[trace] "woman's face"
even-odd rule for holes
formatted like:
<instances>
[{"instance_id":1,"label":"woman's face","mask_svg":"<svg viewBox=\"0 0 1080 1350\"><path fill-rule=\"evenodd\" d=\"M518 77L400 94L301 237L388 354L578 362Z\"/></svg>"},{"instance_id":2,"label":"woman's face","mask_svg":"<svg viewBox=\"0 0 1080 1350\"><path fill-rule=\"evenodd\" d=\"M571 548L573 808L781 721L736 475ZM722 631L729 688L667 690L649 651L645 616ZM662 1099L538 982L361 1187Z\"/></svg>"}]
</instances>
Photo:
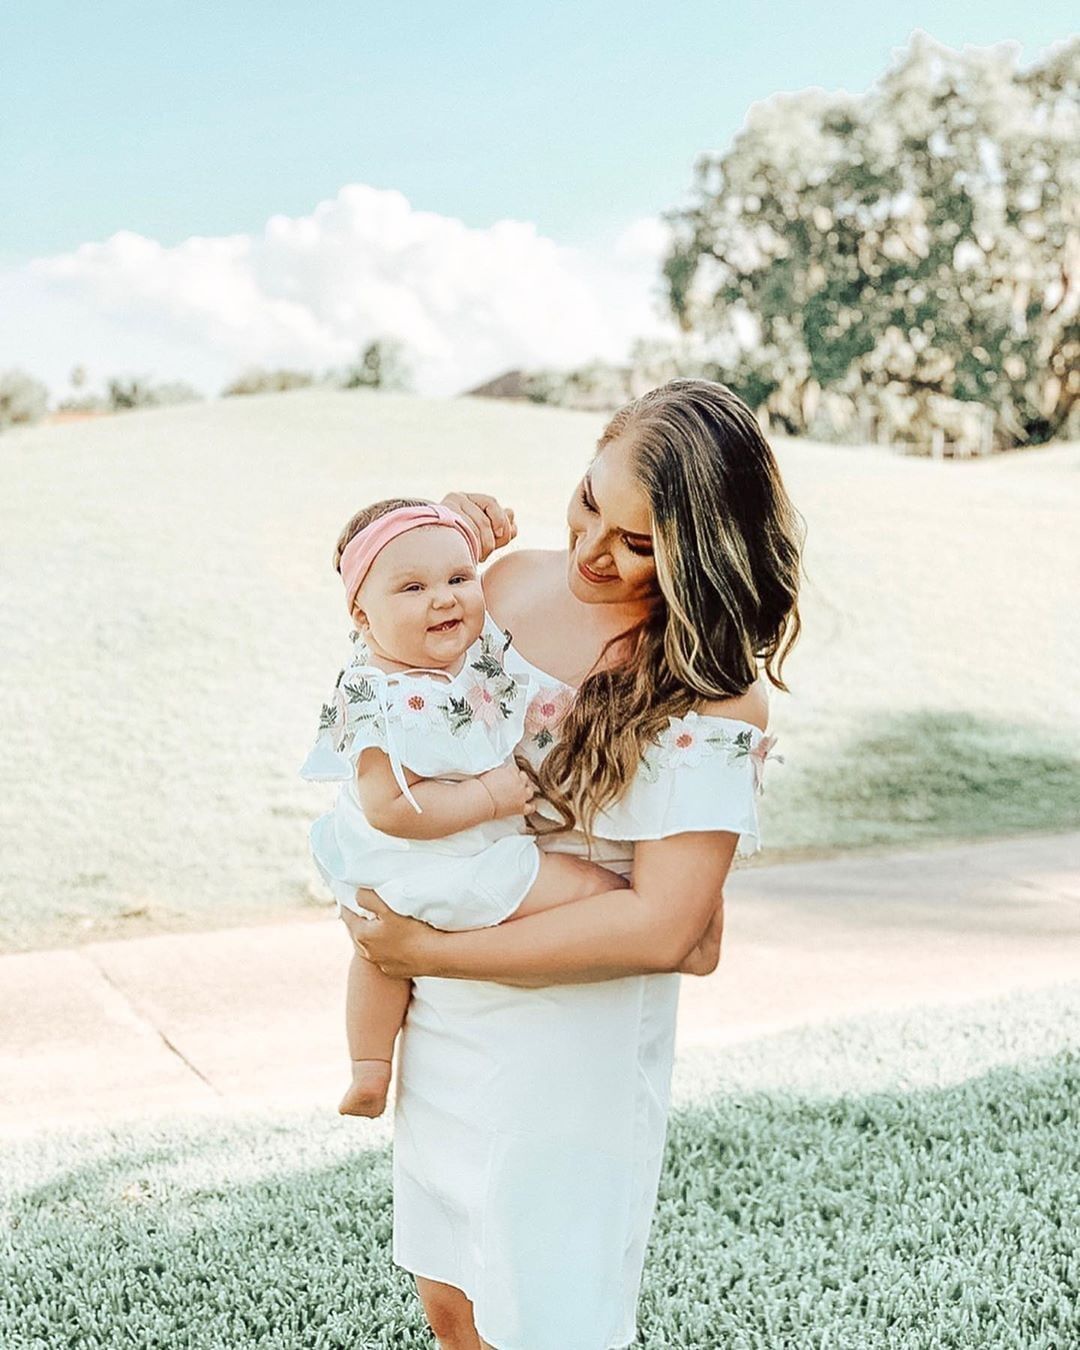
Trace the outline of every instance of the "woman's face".
<instances>
[{"instance_id":1,"label":"woman's face","mask_svg":"<svg viewBox=\"0 0 1080 1350\"><path fill-rule=\"evenodd\" d=\"M657 592L651 528L651 513L647 496L633 473L630 443L615 440L598 452L568 506L569 545L568 584L573 596L587 603L635 604L650 600Z\"/></svg>"}]
</instances>

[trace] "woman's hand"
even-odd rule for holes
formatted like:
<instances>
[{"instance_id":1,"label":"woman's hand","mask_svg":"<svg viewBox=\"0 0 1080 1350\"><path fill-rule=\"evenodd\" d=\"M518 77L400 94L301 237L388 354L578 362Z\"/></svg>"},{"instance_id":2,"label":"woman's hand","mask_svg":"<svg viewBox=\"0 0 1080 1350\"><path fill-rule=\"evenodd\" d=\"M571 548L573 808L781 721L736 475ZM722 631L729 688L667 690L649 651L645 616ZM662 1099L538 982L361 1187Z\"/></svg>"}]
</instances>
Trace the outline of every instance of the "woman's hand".
<instances>
[{"instance_id":1,"label":"woman's hand","mask_svg":"<svg viewBox=\"0 0 1080 1350\"><path fill-rule=\"evenodd\" d=\"M517 535L513 508L503 508L495 498L485 494L451 492L444 497L441 504L454 510L472 522L479 535L481 547L480 562L484 561L493 551L511 542Z\"/></svg>"},{"instance_id":2,"label":"woman's hand","mask_svg":"<svg viewBox=\"0 0 1080 1350\"><path fill-rule=\"evenodd\" d=\"M720 959L724 917L724 903L722 894L720 900L711 918L705 933L678 968L680 973L702 976L710 974L716 969Z\"/></svg>"},{"instance_id":3,"label":"woman's hand","mask_svg":"<svg viewBox=\"0 0 1080 1350\"><path fill-rule=\"evenodd\" d=\"M438 931L419 920L399 915L390 909L374 891L359 888L356 894L358 906L377 915L370 921L343 908L341 915L360 954L376 965L387 975L404 978L433 973L431 959L433 944L438 938Z\"/></svg>"}]
</instances>

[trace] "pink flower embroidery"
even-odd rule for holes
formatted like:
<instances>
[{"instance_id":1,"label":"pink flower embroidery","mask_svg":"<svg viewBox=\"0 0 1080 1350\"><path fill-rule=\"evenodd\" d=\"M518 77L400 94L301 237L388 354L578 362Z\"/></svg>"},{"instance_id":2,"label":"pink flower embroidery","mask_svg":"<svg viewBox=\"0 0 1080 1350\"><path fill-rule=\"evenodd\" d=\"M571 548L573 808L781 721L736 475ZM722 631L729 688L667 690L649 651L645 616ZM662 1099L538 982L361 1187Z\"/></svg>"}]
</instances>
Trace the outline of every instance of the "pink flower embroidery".
<instances>
[{"instance_id":1,"label":"pink flower embroidery","mask_svg":"<svg viewBox=\"0 0 1080 1350\"><path fill-rule=\"evenodd\" d=\"M501 715L499 700L490 687L478 680L466 692L465 696L476 720L487 727L491 727L497 724Z\"/></svg>"},{"instance_id":2,"label":"pink flower embroidery","mask_svg":"<svg viewBox=\"0 0 1080 1350\"><path fill-rule=\"evenodd\" d=\"M692 766L699 764L710 752L706 735L707 727L697 713L691 711L682 718L673 718L660 737L660 763L665 767L675 767L685 764Z\"/></svg>"},{"instance_id":3,"label":"pink flower embroidery","mask_svg":"<svg viewBox=\"0 0 1080 1350\"><path fill-rule=\"evenodd\" d=\"M573 696L572 691L553 686L539 691L530 702L526 710L525 721L525 732L527 736L541 740L545 744L554 738L554 733L572 704Z\"/></svg>"},{"instance_id":4,"label":"pink flower embroidery","mask_svg":"<svg viewBox=\"0 0 1080 1350\"><path fill-rule=\"evenodd\" d=\"M749 753L753 770L754 786L755 791L761 792L763 785L764 767L766 760L770 758L775 762L783 762L783 756L771 754L772 749L776 742L776 737L771 735L764 735Z\"/></svg>"}]
</instances>

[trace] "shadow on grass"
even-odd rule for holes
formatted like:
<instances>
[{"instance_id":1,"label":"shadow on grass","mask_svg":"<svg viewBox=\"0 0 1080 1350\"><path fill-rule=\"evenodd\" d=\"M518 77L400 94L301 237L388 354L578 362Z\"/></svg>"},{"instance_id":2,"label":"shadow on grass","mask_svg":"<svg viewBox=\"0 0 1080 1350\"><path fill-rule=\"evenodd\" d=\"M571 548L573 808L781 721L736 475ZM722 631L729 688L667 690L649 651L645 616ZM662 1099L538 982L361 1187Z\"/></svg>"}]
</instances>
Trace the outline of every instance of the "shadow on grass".
<instances>
[{"instance_id":1,"label":"shadow on grass","mask_svg":"<svg viewBox=\"0 0 1080 1350\"><path fill-rule=\"evenodd\" d=\"M797 1347L857 1350L992 1346L1047 1350L1075 1343L1080 1258L1070 1232L1078 1201L1076 1176L1061 1158L1080 1116L1080 1057L1066 1053L1030 1069L1003 1068L946 1089L810 1100L773 1094L721 1096L674 1116L642 1300L639 1344L652 1350ZM195 1125L141 1148L99 1137L93 1162L63 1166L44 1184L25 1187L6 1205L0 1235L0 1342L9 1350L139 1346L144 1350L213 1350L238 1345L319 1350L429 1347L408 1277L389 1265L390 1179L387 1151L349 1152L328 1164L330 1131L323 1121L297 1125ZM250 1179L241 1174L263 1155L276 1169L294 1148L309 1166Z\"/></svg>"},{"instance_id":2,"label":"shadow on grass","mask_svg":"<svg viewBox=\"0 0 1080 1350\"><path fill-rule=\"evenodd\" d=\"M823 758L787 765L769 778L765 808L769 848L844 847L877 844L902 845L930 839L972 837L1080 827L1080 746L1074 737L1056 736L1046 729L1009 725L964 714L922 712L875 719Z\"/></svg>"}]
</instances>

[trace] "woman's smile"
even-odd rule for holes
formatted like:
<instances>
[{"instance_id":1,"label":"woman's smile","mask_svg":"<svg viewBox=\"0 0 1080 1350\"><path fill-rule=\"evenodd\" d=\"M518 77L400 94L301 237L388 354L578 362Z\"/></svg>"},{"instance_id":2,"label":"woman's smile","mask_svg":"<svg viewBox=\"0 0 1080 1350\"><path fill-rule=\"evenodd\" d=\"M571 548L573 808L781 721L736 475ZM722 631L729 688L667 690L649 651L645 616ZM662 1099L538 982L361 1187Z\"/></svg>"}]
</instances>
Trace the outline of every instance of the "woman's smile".
<instances>
[{"instance_id":1,"label":"woman's smile","mask_svg":"<svg viewBox=\"0 0 1080 1350\"><path fill-rule=\"evenodd\" d=\"M620 578L616 575L603 576L594 572L585 564L579 561L577 565L580 573L586 581L594 584L598 584L616 581Z\"/></svg>"}]
</instances>

